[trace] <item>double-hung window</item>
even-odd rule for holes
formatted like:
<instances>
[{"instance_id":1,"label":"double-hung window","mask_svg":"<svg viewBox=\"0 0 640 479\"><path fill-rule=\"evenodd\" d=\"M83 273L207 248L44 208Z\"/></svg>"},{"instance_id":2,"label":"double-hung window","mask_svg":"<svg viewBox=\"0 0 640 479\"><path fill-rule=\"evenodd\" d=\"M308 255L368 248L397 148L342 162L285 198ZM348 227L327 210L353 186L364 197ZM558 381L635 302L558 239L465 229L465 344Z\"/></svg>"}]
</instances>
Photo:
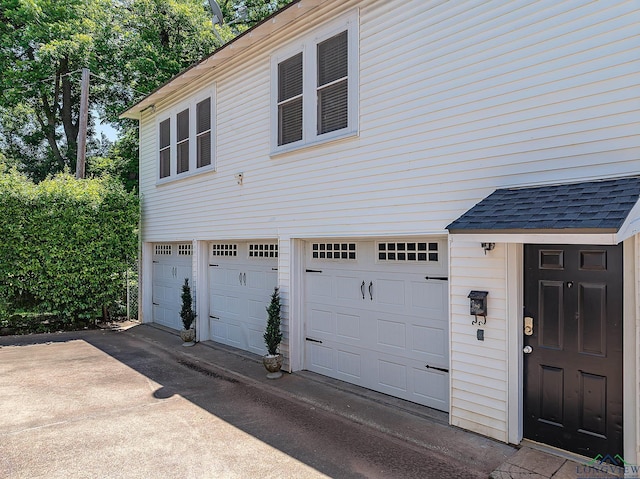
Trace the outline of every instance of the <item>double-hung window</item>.
<instances>
[{"instance_id":1,"label":"double-hung window","mask_svg":"<svg viewBox=\"0 0 640 479\"><path fill-rule=\"evenodd\" d=\"M316 45L317 47L317 134L320 135L334 131L348 128L348 32L344 31Z\"/></svg>"},{"instance_id":2,"label":"double-hung window","mask_svg":"<svg viewBox=\"0 0 640 479\"><path fill-rule=\"evenodd\" d=\"M158 127L159 174L158 179L164 182L202 172L214 170L213 139L214 130L213 99L212 92L205 92L189 102L186 102L171 110L166 112L159 118Z\"/></svg>"},{"instance_id":3,"label":"double-hung window","mask_svg":"<svg viewBox=\"0 0 640 479\"><path fill-rule=\"evenodd\" d=\"M189 171L189 108L178 113L176 117L177 119L177 173L179 174Z\"/></svg>"},{"instance_id":4,"label":"double-hung window","mask_svg":"<svg viewBox=\"0 0 640 479\"><path fill-rule=\"evenodd\" d=\"M201 101L196 104L196 135L197 149L196 153L197 157L197 168L205 167L211 164L212 157L211 152L211 97Z\"/></svg>"},{"instance_id":5,"label":"double-hung window","mask_svg":"<svg viewBox=\"0 0 640 479\"><path fill-rule=\"evenodd\" d=\"M171 134L170 119L168 118L160 122L159 127L159 138L160 136L159 145L159 177L164 178L170 176L171 168Z\"/></svg>"},{"instance_id":6,"label":"double-hung window","mask_svg":"<svg viewBox=\"0 0 640 479\"><path fill-rule=\"evenodd\" d=\"M287 144L302 140L303 134L303 54L299 53L278 64L278 146Z\"/></svg>"},{"instance_id":7,"label":"double-hung window","mask_svg":"<svg viewBox=\"0 0 640 479\"><path fill-rule=\"evenodd\" d=\"M358 128L357 101L358 45L357 13L352 13L314 32L295 46L277 53L272 59L273 104L272 117L272 153L284 152L309 145L357 134Z\"/></svg>"}]
</instances>

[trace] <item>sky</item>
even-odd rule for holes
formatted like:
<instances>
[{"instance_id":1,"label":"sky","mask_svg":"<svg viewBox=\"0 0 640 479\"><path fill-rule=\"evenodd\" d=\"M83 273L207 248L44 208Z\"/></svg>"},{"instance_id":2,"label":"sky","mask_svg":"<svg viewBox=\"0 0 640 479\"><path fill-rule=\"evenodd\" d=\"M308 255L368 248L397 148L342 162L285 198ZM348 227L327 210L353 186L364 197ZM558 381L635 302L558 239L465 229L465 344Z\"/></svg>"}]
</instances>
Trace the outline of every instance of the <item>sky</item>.
<instances>
[{"instance_id":1,"label":"sky","mask_svg":"<svg viewBox=\"0 0 640 479\"><path fill-rule=\"evenodd\" d=\"M110 141L114 141L116 140L118 136L118 132L108 124L104 124L98 123L97 126L97 130L98 134L103 133L105 134Z\"/></svg>"},{"instance_id":2,"label":"sky","mask_svg":"<svg viewBox=\"0 0 640 479\"><path fill-rule=\"evenodd\" d=\"M110 141L115 141L118 136L118 132L107 123L101 123L99 118L97 112L93 112L97 132L98 138L103 132Z\"/></svg>"}]
</instances>

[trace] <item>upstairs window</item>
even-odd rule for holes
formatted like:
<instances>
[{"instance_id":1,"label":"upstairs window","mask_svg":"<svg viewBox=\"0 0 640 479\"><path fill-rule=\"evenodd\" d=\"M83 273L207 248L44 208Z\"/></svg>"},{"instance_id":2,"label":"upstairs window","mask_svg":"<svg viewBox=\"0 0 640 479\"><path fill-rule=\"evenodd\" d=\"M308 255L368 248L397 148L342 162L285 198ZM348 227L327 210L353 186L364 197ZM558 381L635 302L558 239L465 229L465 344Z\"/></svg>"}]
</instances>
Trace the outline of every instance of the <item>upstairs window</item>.
<instances>
[{"instance_id":1,"label":"upstairs window","mask_svg":"<svg viewBox=\"0 0 640 479\"><path fill-rule=\"evenodd\" d=\"M348 56L347 30L317 45L317 135L347 128L348 124Z\"/></svg>"},{"instance_id":2,"label":"upstairs window","mask_svg":"<svg viewBox=\"0 0 640 479\"><path fill-rule=\"evenodd\" d=\"M197 157L197 167L199 168L210 165L212 156L211 153L211 98L208 98L196 104L196 127Z\"/></svg>"},{"instance_id":3,"label":"upstairs window","mask_svg":"<svg viewBox=\"0 0 640 479\"><path fill-rule=\"evenodd\" d=\"M179 174L189 170L189 109L186 109L177 114L177 173Z\"/></svg>"},{"instance_id":4,"label":"upstairs window","mask_svg":"<svg viewBox=\"0 0 640 479\"><path fill-rule=\"evenodd\" d=\"M163 182L214 169L214 116L212 108L215 102L211 93L197 97L190 102L183 103L172 110L165 112L159 119L158 128L159 173L157 178Z\"/></svg>"},{"instance_id":5,"label":"upstairs window","mask_svg":"<svg viewBox=\"0 0 640 479\"><path fill-rule=\"evenodd\" d=\"M355 13L315 31L292 51L285 50L272 58L272 77L274 94L272 116L272 153L279 153L357 133L357 68L357 17Z\"/></svg>"},{"instance_id":6,"label":"upstairs window","mask_svg":"<svg viewBox=\"0 0 640 479\"><path fill-rule=\"evenodd\" d=\"M302 100L303 88L303 58L302 53L300 53L284 61L278 65L278 145L283 145L297 141L302 140L303 134L303 104Z\"/></svg>"},{"instance_id":7,"label":"upstairs window","mask_svg":"<svg viewBox=\"0 0 640 479\"><path fill-rule=\"evenodd\" d=\"M160 165L159 163L160 178L164 178L170 176L171 157L171 148L170 146L171 142L170 119L166 119L160 123L159 132L160 139L159 144L159 157Z\"/></svg>"}]
</instances>

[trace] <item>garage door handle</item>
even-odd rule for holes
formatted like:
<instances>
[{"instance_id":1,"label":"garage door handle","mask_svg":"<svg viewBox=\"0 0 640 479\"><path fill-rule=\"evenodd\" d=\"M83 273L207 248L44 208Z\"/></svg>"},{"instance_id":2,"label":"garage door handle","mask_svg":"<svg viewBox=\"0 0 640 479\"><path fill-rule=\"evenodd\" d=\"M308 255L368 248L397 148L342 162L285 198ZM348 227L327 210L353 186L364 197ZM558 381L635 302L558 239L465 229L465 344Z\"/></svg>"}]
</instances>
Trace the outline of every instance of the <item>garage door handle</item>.
<instances>
[{"instance_id":1,"label":"garage door handle","mask_svg":"<svg viewBox=\"0 0 640 479\"><path fill-rule=\"evenodd\" d=\"M364 289L365 285L365 282L364 279L361 285L362 300L363 299L364 301L365 297L365 293Z\"/></svg>"},{"instance_id":2,"label":"garage door handle","mask_svg":"<svg viewBox=\"0 0 640 479\"><path fill-rule=\"evenodd\" d=\"M369 285L369 291L371 302L373 299L372 290L373 284L372 280Z\"/></svg>"},{"instance_id":3,"label":"garage door handle","mask_svg":"<svg viewBox=\"0 0 640 479\"><path fill-rule=\"evenodd\" d=\"M221 318L214 316L210 315L209 318L218 320Z\"/></svg>"},{"instance_id":4,"label":"garage door handle","mask_svg":"<svg viewBox=\"0 0 640 479\"><path fill-rule=\"evenodd\" d=\"M307 337L306 339L305 337L306 341L315 342L313 343L318 343L322 344L322 341L320 340L318 340L310 338Z\"/></svg>"},{"instance_id":5,"label":"garage door handle","mask_svg":"<svg viewBox=\"0 0 640 479\"><path fill-rule=\"evenodd\" d=\"M242 273L239 273L239 282L241 286L242 284Z\"/></svg>"},{"instance_id":6,"label":"garage door handle","mask_svg":"<svg viewBox=\"0 0 640 479\"><path fill-rule=\"evenodd\" d=\"M245 287L246 285L246 273L243 273L243 280Z\"/></svg>"},{"instance_id":7,"label":"garage door handle","mask_svg":"<svg viewBox=\"0 0 640 479\"><path fill-rule=\"evenodd\" d=\"M449 371L449 369L437 367L432 366L428 365L426 365L427 370L428 369L432 369L443 372L448 373Z\"/></svg>"},{"instance_id":8,"label":"garage door handle","mask_svg":"<svg viewBox=\"0 0 640 479\"><path fill-rule=\"evenodd\" d=\"M425 279L428 280L432 280L447 281L448 279L448 277L432 277L426 276Z\"/></svg>"}]
</instances>

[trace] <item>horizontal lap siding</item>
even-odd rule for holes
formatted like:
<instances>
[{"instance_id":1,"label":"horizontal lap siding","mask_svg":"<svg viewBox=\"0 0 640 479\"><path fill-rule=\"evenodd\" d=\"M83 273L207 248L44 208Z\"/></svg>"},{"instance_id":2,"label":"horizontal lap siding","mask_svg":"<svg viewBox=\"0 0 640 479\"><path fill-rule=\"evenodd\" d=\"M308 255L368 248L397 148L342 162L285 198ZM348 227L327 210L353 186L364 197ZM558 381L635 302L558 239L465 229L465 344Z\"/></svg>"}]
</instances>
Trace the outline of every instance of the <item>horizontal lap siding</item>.
<instances>
[{"instance_id":1,"label":"horizontal lap siding","mask_svg":"<svg viewBox=\"0 0 640 479\"><path fill-rule=\"evenodd\" d=\"M275 33L253 53L240 53L214 76L217 87L217 172L155 188L155 155L147 152L155 143L155 132L145 132L150 140L144 144L143 192L145 199L145 238L181 238L186 229L194 237L274 237L280 232L305 235L366 235L440 232L452 220L496 187L582 179L637 173L640 167L637 116L640 75L631 60L638 52L630 49L638 14L632 4L529 2L346 2L318 7L316 17L324 21L360 5L360 136L270 158L270 50L319 24L304 20L285 33ZM211 85L212 77L194 82L196 88ZM237 185L233 174L244 172L244 186Z\"/></svg>"},{"instance_id":2,"label":"horizontal lap siding","mask_svg":"<svg viewBox=\"0 0 640 479\"><path fill-rule=\"evenodd\" d=\"M507 441L507 354L506 350L507 332L506 291L506 246L498 243L494 250L485 255L479 243L465 243L456 241L451 243L450 255L451 329L451 407L450 421L454 425L502 440ZM471 289L488 291L488 315L484 326L471 325L474 317L470 315L468 294ZM484 329L484 341L479 341L475 335L478 328Z\"/></svg>"}]
</instances>

